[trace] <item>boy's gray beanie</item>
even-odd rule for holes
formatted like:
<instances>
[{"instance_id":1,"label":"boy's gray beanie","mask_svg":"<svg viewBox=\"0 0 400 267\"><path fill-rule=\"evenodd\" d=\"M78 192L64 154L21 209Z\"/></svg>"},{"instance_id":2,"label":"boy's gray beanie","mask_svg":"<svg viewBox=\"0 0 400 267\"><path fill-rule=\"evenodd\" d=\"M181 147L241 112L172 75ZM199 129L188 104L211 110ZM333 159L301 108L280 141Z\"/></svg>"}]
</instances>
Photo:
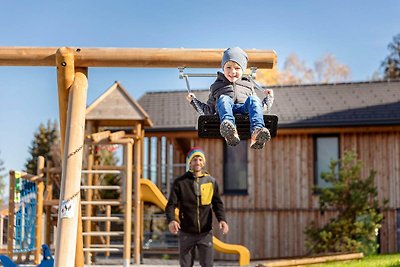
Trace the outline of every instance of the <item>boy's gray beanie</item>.
<instances>
[{"instance_id":1,"label":"boy's gray beanie","mask_svg":"<svg viewBox=\"0 0 400 267\"><path fill-rule=\"evenodd\" d=\"M221 64L222 69L223 69L226 62L231 61L235 62L241 67L243 71L245 71L247 67L248 57L245 51L238 47L231 47L233 48L228 48L228 49L224 51Z\"/></svg>"}]
</instances>

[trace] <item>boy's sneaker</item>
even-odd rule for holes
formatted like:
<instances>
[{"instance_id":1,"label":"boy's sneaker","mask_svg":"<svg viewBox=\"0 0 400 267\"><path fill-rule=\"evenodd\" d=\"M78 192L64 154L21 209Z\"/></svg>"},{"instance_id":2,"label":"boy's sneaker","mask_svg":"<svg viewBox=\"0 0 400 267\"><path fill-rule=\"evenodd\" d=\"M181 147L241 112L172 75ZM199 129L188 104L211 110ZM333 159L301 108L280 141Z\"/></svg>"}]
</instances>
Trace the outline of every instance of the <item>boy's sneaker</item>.
<instances>
[{"instance_id":1,"label":"boy's sneaker","mask_svg":"<svg viewBox=\"0 0 400 267\"><path fill-rule=\"evenodd\" d=\"M268 142L271 138L269 130L266 128L256 128L253 132L251 138L251 142L250 147L254 149L260 149L264 148L266 142Z\"/></svg>"},{"instance_id":2,"label":"boy's sneaker","mask_svg":"<svg viewBox=\"0 0 400 267\"><path fill-rule=\"evenodd\" d=\"M231 146L235 146L240 143L240 139L235 126L231 121L225 120L220 124L220 132L222 137L226 139L227 144Z\"/></svg>"}]
</instances>

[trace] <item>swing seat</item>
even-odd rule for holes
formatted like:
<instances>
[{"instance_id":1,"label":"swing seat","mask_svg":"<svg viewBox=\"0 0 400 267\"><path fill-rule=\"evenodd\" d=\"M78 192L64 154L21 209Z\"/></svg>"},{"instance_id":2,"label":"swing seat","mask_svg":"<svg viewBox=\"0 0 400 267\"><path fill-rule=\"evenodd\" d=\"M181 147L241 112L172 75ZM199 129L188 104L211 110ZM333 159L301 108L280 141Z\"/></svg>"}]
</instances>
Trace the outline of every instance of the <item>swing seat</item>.
<instances>
[{"instance_id":1,"label":"swing seat","mask_svg":"<svg viewBox=\"0 0 400 267\"><path fill-rule=\"evenodd\" d=\"M220 131L220 121L218 115L201 115L198 119L198 136L201 138L222 138ZM250 129L249 114L234 114L238 133L241 140L245 140L251 138ZM277 115L264 115L265 127L270 131L271 137L275 137L277 134L277 129L278 119Z\"/></svg>"}]
</instances>

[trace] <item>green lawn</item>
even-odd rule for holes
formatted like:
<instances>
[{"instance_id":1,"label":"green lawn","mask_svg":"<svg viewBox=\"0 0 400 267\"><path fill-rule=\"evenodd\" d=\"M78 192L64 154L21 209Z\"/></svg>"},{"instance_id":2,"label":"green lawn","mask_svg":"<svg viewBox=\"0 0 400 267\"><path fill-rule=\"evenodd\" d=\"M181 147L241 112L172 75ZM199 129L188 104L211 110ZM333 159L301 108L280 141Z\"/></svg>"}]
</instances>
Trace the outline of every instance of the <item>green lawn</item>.
<instances>
[{"instance_id":1,"label":"green lawn","mask_svg":"<svg viewBox=\"0 0 400 267\"><path fill-rule=\"evenodd\" d=\"M362 259L358 260L349 261L343 262L336 262L320 264L309 265L307 266L314 267L322 267L333 266L337 267L341 266L352 267L400 267L400 254L387 254L385 255L377 255L367 256Z\"/></svg>"}]
</instances>

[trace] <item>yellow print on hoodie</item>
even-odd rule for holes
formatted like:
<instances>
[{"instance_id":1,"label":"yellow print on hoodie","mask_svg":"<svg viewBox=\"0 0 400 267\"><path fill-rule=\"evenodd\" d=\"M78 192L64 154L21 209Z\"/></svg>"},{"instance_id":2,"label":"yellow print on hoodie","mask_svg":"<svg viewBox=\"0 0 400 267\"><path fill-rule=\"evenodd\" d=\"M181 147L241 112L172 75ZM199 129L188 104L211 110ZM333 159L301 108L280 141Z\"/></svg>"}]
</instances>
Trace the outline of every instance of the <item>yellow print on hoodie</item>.
<instances>
[{"instance_id":1,"label":"yellow print on hoodie","mask_svg":"<svg viewBox=\"0 0 400 267\"><path fill-rule=\"evenodd\" d=\"M212 200L213 194L213 184L212 182L208 182L208 183L201 184L201 205L210 205Z\"/></svg>"}]
</instances>

